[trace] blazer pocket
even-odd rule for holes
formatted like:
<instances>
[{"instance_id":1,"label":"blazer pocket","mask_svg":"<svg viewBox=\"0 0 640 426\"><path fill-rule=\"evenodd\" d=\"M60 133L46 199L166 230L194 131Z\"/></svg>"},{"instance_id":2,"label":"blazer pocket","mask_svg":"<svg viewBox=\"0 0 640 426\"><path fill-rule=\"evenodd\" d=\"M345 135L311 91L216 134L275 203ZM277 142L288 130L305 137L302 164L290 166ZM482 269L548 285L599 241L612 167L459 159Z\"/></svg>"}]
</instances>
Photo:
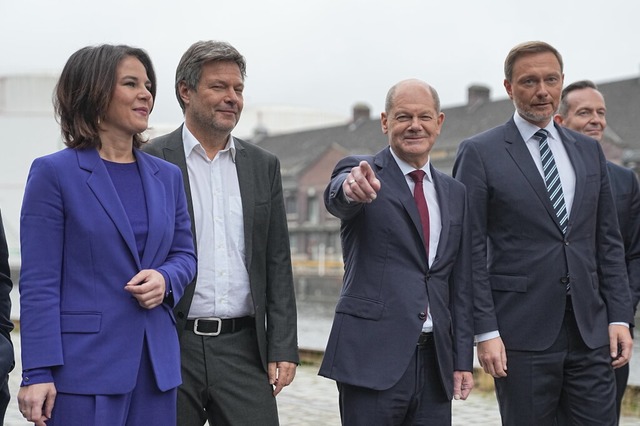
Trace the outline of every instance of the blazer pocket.
<instances>
[{"instance_id":1,"label":"blazer pocket","mask_svg":"<svg viewBox=\"0 0 640 426\"><path fill-rule=\"evenodd\" d=\"M98 333L101 328L101 323L102 313L61 313L61 332L66 333Z\"/></svg>"},{"instance_id":2,"label":"blazer pocket","mask_svg":"<svg viewBox=\"0 0 640 426\"><path fill-rule=\"evenodd\" d=\"M502 275L490 275L489 280L490 278L491 289L495 291L502 291L525 292L527 291L528 283L528 276Z\"/></svg>"},{"instance_id":3,"label":"blazer pocket","mask_svg":"<svg viewBox=\"0 0 640 426\"><path fill-rule=\"evenodd\" d=\"M338 302L336 308L336 313L343 313L365 319L374 320L379 320L382 316L384 309L384 303L373 300L350 296L342 296Z\"/></svg>"}]
</instances>

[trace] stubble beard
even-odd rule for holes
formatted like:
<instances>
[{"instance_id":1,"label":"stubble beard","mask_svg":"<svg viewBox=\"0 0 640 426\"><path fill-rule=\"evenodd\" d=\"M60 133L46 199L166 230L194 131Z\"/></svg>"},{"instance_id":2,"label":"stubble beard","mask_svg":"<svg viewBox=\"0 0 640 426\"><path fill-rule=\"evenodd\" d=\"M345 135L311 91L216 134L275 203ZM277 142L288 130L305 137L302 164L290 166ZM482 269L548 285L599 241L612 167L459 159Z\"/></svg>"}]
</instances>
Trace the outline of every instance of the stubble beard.
<instances>
[{"instance_id":1,"label":"stubble beard","mask_svg":"<svg viewBox=\"0 0 640 426\"><path fill-rule=\"evenodd\" d=\"M553 115L553 112L549 113L537 113L533 111L531 107L520 102L514 98L513 103L516 109L521 116L521 117L530 122L536 124L544 123L548 123L551 119Z\"/></svg>"}]
</instances>

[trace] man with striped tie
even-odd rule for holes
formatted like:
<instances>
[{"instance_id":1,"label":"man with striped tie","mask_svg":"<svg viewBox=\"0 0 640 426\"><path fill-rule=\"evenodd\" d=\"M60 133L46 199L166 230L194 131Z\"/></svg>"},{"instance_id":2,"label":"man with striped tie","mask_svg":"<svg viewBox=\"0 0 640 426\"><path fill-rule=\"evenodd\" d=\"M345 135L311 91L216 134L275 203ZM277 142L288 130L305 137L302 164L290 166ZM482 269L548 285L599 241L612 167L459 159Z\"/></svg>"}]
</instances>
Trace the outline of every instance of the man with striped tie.
<instances>
[{"instance_id":1,"label":"man with striped tie","mask_svg":"<svg viewBox=\"0 0 640 426\"><path fill-rule=\"evenodd\" d=\"M454 176L467 186L472 227L475 322L478 358L485 371L493 376L503 425L554 425L557 413L561 412L571 425L616 425L615 388L611 369L628 363L633 348L628 326L633 320L624 256L604 155L598 143L592 139L554 124L552 119L559 103L563 82L563 59L555 48L544 42L534 41L515 46L506 57L504 86L517 111L507 123L472 137L461 143L454 167Z\"/></svg>"}]
</instances>

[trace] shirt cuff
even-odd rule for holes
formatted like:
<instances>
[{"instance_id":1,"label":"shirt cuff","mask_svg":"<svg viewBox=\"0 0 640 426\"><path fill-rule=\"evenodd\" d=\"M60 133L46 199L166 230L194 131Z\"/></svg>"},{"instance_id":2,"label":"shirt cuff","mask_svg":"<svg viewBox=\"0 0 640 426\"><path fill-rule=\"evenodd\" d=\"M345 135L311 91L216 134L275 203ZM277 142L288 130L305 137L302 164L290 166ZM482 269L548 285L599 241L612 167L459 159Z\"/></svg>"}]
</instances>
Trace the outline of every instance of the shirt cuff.
<instances>
[{"instance_id":1,"label":"shirt cuff","mask_svg":"<svg viewBox=\"0 0 640 426\"><path fill-rule=\"evenodd\" d=\"M630 327L628 323L624 322L612 322L608 325L620 325L624 326L628 328Z\"/></svg>"},{"instance_id":2,"label":"shirt cuff","mask_svg":"<svg viewBox=\"0 0 640 426\"><path fill-rule=\"evenodd\" d=\"M486 341L495 338L500 337L499 330L483 333L481 333L475 336L475 340L477 344L478 343Z\"/></svg>"}]
</instances>

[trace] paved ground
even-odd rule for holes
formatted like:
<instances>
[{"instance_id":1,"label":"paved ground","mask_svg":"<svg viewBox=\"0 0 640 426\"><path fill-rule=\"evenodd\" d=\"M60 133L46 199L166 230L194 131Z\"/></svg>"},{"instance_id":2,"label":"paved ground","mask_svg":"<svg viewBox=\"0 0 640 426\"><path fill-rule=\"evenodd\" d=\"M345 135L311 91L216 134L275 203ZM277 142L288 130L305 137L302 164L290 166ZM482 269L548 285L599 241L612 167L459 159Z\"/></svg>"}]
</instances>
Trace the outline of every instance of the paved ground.
<instances>
[{"instance_id":1,"label":"paved ground","mask_svg":"<svg viewBox=\"0 0 640 426\"><path fill-rule=\"evenodd\" d=\"M334 382L316 375L317 367L305 365L299 368L297 376L291 386L284 390L278 398L282 426L336 426L340 425L337 403L337 392ZM467 401L453 401L453 426L488 425L495 426L500 425L499 415L493 394L472 393ZM23 426L28 424L22 417L18 411L15 397L19 383L19 375L17 371L11 375L12 401L5 419L4 426ZM620 426L640 426L640 418L623 418Z\"/></svg>"},{"instance_id":2,"label":"paved ground","mask_svg":"<svg viewBox=\"0 0 640 426\"><path fill-rule=\"evenodd\" d=\"M333 381L317 376L317 365L304 365L298 368L295 381L278 396L278 401L282 426L336 426L340 424L337 403L337 389ZM494 395L477 392L472 392L471 396L465 401L453 401L452 405L454 426L489 425L500 425L499 413ZM22 417L18 410L16 396L19 388L21 371L20 358L20 341L18 333L13 333L12 339L14 343L16 354L16 367L10 376L10 385L12 397L5 419L4 426L23 426L28 424ZM620 426L640 426L640 417L628 417L621 420ZM301 337L308 338L309 331L304 331L304 320L301 329ZM301 347L304 339L301 338ZM636 355L640 354L637 350Z\"/></svg>"}]
</instances>

